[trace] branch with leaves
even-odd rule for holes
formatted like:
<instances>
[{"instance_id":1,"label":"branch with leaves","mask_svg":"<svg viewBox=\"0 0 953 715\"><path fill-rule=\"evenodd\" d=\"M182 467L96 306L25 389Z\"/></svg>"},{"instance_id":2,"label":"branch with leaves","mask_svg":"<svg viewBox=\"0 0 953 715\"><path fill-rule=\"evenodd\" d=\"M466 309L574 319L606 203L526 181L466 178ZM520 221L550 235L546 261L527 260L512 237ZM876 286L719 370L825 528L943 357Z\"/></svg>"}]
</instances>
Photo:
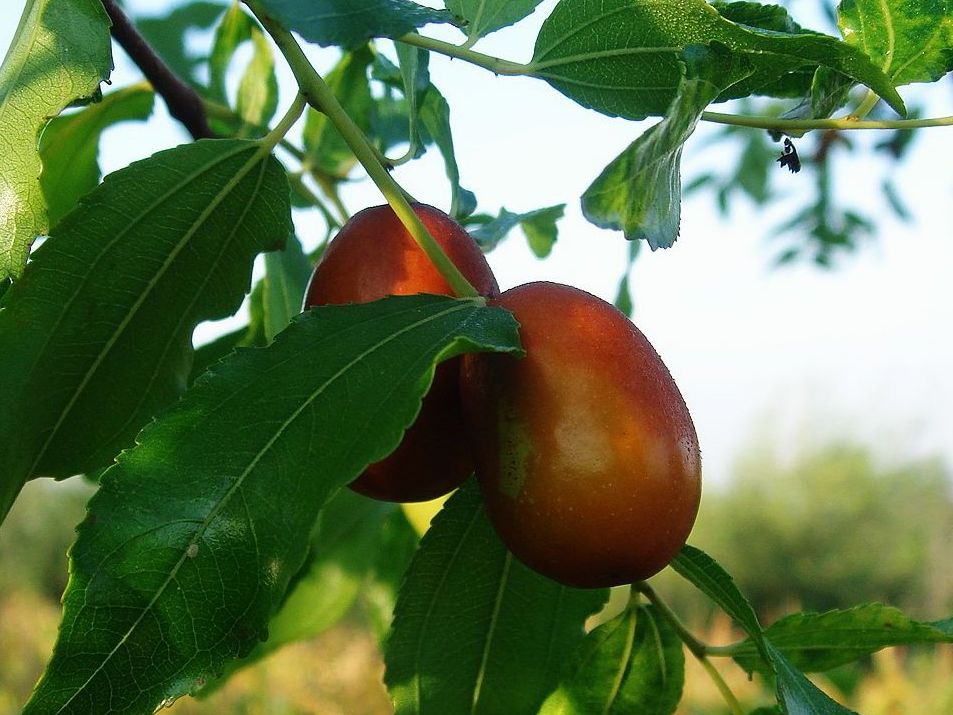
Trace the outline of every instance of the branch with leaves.
<instances>
[{"instance_id":1,"label":"branch with leaves","mask_svg":"<svg viewBox=\"0 0 953 715\"><path fill-rule=\"evenodd\" d=\"M17 160L0 166L4 233L0 239L0 517L29 479L87 474L102 478L73 548L59 641L25 712L149 713L181 696L215 689L238 669L287 643L319 634L363 597L384 638L385 680L399 712L496 710L514 713L674 712L682 695L685 649L702 662L734 713L745 710L712 662L717 656L765 679L782 712L848 713L806 678L893 645L953 642L949 620L919 622L878 603L823 614L795 613L766 628L723 567L688 545L670 565L734 620L746 639L720 646L701 642L652 585L639 581L627 609L586 632L584 624L603 608L609 592L559 584L519 562L494 532L473 479L451 496L421 540L395 504L371 504L342 488L394 450L416 417L439 362L469 351L521 355L519 328L511 312L488 306L424 227L390 170L436 147L446 168L450 212L488 252L519 226L537 257L549 255L565 205L490 215L463 184L453 145L449 103L429 79L430 53L457 58L499 74L536 77L584 108L628 119L658 118L598 174L580 199L586 219L631 238L626 273L644 240L652 249L671 246L679 233L682 152L702 121L728 124L724 138L747 137L745 156L764 172L777 158L762 129L787 136L785 163L793 165L802 133L823 129L817 151L800 155L823 189L811 211L821 241L833 242L829 163L846 129L892 130L888 150L901 153L913 129L950 126L951 118L881 118L883 107L902 117L907 110L898 88L935 81L953 71L953 8L948 4L844 1L837 14L844 39L803 29L782 6L683 0L561 0L542 24L530 63L512 63L474 50L484 36L527 18L539 0L448 0L444 11L401 0L341 4L327 0L249 0L210 10L202 4L177 9L160 25L179 28L178 42L162 45L143 20L137 31L111 0L32 2L0 72L0 134ZM313 263L294 233L292 206L318 208L330 234L349 219L338 188L366 172L458 297L419 295L299 311ZM149 116L154 93L144 82L98 97L98 86L110 73L109 17L116 37L193 137L222 136L165 150L113 173L102 183L95 150L106 126ZM248 325L195 350L190 342L196 325L236 314L252 284L253 265L262 254L265 276L251 290ZM320 75L293 34L341 53L332 71ZM286 62L298 86L292 105L279 117L276 59ZM711 105L736 99L742 109L763 106L755 95L785 106L778 114L711 112ZM192 25L213 29L207 52L190 57L183 38ZM452 23L464 31L458 46L417 32L430 23ZM243 45L251 57L237 73L232 63ZM618 302L632 307L625 279ZM859 84L868 88L858 104L850 95ZM65 107L100 99L64 115Z\"/></svg>"}]
</instances>

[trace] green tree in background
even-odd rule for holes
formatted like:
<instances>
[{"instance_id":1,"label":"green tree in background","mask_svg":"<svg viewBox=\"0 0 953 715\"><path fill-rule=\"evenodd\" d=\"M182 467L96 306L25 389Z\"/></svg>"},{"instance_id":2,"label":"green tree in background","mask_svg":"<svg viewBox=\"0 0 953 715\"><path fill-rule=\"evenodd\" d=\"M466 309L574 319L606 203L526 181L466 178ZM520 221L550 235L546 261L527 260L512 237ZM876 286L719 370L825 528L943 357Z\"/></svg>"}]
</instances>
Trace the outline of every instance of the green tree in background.
<instances>
[{"instance_id":1,"label":"green tree in background","mask_svg":"<svg viewBox=\"0 0 953 715\"><path fill-rule=\"evenodd\" d=\"M845 607L860 601L882 601L906 608L918 615L948 611L953 605L953 581L949 576L950 536L953 531L953 502L950 498L951 476L945 465L936 458L891 465L877 458L869 447L841 440L816 449L802 450L787 460L771 447L752 448L739 460L733 480L723 488L710 490L693 539L726 564L759 613L776 614L793 606L819 611Z\"/></svg>"}]
</instances>

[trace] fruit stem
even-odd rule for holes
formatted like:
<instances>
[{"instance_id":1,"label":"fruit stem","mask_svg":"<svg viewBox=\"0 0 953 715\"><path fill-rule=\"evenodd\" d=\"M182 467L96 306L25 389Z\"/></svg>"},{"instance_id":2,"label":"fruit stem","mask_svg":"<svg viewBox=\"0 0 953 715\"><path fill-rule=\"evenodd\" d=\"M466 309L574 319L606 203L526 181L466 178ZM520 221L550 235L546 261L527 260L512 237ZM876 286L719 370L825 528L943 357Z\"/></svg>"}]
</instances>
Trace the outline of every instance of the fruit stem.
<instances>
[{"instance_id":1,"label":"fruit stem","mask_svg":"<svg viewBox=\"0 0 953 715\"><path fill-rule=\"evenodd\" d=\"M317 110L323 112L338 130L353 153L375 183L415 241L427 255L458 297L479 297L478 292L453 263L428 231L407 201L401 188L382 165L373 146L337 100L333 92L314 68L291 33L270 18L257 0L243 0L272 37L288 63L307 102Z\"/></svg>"},{"instance_id":2,"label":"fruit stem","mask_svg":"<svg viewBox=\"0 0 953 715\"><path fill-rule=\"evenodd\" d=\"M671 608L646 581L640 581L632 584L633 599L637 599L639 594L643 595L657 610L676 632L681 640L706 671L719 691L731 711L735 715L744 715L744 710L731 689L720 673L706 655L712 648L697 639L682 622Z\"/></svg>"}]
</instances>

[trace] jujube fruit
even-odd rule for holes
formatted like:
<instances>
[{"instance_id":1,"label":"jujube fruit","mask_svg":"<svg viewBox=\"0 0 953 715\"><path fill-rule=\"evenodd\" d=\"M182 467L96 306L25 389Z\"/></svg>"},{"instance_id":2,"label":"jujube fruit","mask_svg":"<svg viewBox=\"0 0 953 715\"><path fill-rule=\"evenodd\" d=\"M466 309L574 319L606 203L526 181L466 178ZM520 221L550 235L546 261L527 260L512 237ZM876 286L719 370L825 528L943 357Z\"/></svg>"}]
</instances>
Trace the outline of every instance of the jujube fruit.
<instances>
[{"instance_id":1,"label":"jujube fruit","mask_svg":"<svg viewBox=\"0 0 953 715\"><path fill-rule=\"evenodd\" d=\"M584 291L554 283L531 283L506 291L491 303L512 311L519 323L525 358L496 354L466 354L461 373L464 413L475 448L476 472L490 520L509 549L528 566L564 584L580 587L599 587L623 584L650 577L669 563L687 539L697 513L701 488L699 444L689 412L668 370L643 334L615 307Z\"/></svg>"},{"instance_id":2,"label":"jujube fruit","mask_svg":"<svg viewBox=\"0 0 953 715\"><path fill-rule=\"evenodd\" d=\"M452 295L452 290L388 205L366 208L354 215L333 239L313 272L304 301L304 308L321 305L371 302L392 295L410 295L420 293ZM457 487L473 470L472 457L462 421L458 382L459 358L439 365L415 423L407 430L399 447L385 459L371 465L350 485L355 491L382 500L407 502L433 499ZM491 270L478 246L459 224L438 209L422 204L413 204L413 209L454 264L483 296L498 295L499 289Z\"/></svg>"}]
</instances>

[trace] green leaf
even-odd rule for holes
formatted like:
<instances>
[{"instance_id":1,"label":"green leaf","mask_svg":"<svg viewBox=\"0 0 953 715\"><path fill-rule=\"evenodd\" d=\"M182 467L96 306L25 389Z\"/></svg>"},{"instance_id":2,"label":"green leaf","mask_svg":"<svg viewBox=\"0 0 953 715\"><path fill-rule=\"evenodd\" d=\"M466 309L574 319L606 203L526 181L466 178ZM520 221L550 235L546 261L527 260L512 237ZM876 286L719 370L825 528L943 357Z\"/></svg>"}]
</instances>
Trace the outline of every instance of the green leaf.
<instances>
[{"instance_id":1,"label":"green leaf","mask_svg":"<svg viewBox=\"0 0 953 715\"><path fill-rule=\"evenodd\" d=\"M88 106L77 112L55 118L48 123L40 138L40 156L43 166L40 182L47 207L50 225L54 225L77 204L79 198L95 188L101 177L98 155L100 138L104 130L120 122L146 119L153 113L154 95L149 85L142 83L129 86L108 94L99 102Z\"/></svg>"},{"instance_id":2,"label":"green leaf","mask_svg":"<svg viewBox=\"0 0 953 715\"><path fill-rule=\"evenodd\" d=\"M281 245L291 230L288 184L282 167L256 142L207 140L164 151L110 175L61 222L34 255L22 278L6 294L0 315L0 395L0 465L0 515L5 513L24 480L32 476L68 477L108 464L120 449L129 445L139 428L185 389L192 359L191 332L198 322L226 317L236 311L248 288L254 255Z\"/></svg>"},{"instance_id":3,"label":"green leaf","mask_svg":"<svg viewBox=\"0 0 953 715\"><path fill-rule=\"evenodd\" d=\"M394 513L400 510L398 505L374 500L359 495L348 489L343 489L320 511L317 530L311 540L311 551L302 568L292 579L283 603L268 625L268 639L258 644L244 659L228 662L223 675L202 691L203 698L226 683L232 674L258 661L287 644L316 637L336 624L347 612L355 601L363 584L370 574L381 549L384 522Z\"/></svg>"},{"instance_id":4,"label":"green leaf","mask_svg":"<svg viewBox=\"0 0 953 715\"><path fill-rule=\"evenodd\" d=\"M409 0L259 0L261 4L286 28L295 31L305 39L323 46L337 45L347 49L354 49L375 37L395 38L408 33L423 25L430 23L446 23L451 19L448 12L425 7Z\"/></svg>"},{"instance_id":5,"label":"green leaf","mask_svg":"<svg viewBox=\"0 0 953 715\"><path fill-rule=\"evenodd\" d=\"M787 8L779 5L767 5L756 2L739 1L735 2L722 2L716 1L711 3L721 16L735 23L758 29L790 34L799 34L810 31L800 26L789 14Z\"/></svg>"},{"instance_id":6,"label":"green leaf","mask_svg":"<svg viewBox=\"0 0 953 715\"><path fill-rule=\"evenodd\" d=\"M188 380L190 385L210 366L220 360L240 346L245 346L250 332L249 325L220 336L209 342L195 347L192 368ZM267 344L262 335L262 345Z\"/></svg>"},{"instance_id":7,"label":"green leaf","mask_svg":"<svg viewBox=\"0 0 953 715\"><path fill-rule=\"evenodd\" d=\"M776 675L776 691L778 699L788 715L841 715L851 712L836 703L821 691L789 662L786 658L765 636L754 610L741 593L728 573L709 556L697 548L686 545L670 565L677 573L697 587L740 625L750 637L755 650L764 662L770 665L770 672Z\"/></svg>"},{"instance_id":8,"label":"green leaf","mask_svg":"<svg viewBox=\"0 0 953 715\"><path fill-rule=\"evenodd\" d=\"M898 609L881 604L871 603L844 610L835 610L824 613L797 613L782 618L766 629L765 635L777 649L796 667L805 672L822 672L867 656L885 647L931 643L953 643L953 630L947 622L923 623L909 618ZM750 641L745 641L732 656L747 672L764 671L764 665Z\"/></svg>"},{"instance_id":9,"label":"green leaf","mask_svg":"<svg viewBox=\"0 0 953 715\"><path fill-rule=\"evenodd\" d=\"M468 216L475 211L477 203L475 195L460 185L459 169L456 161L449 115L450 111L449 104L436 87L430 84L420 108L420 117L424 142L435 144L443 157L446 174L451 184L451 200L450 215L458 219Z\"/></svg>"},{"instance_id":10,"label":"green leaf","mask_svg":"<svg viewBox=\"0 0 953 715\"><path fill-rule=\"evenodd\" d=\"M391 633L385 652L385 679L399 715L424 712L459 713L534 713L557 682L562 661L583 638L583 621L606 601L607 590L576 590L556 583L525 567L508 552L486 518L474 479L452 496L424 536L400 590Z\"/></svg>"},{"instance_id":11,"label":"green leaf","mask_svg":"<svg viewBox=\"0 0 953 715\"><path fill-rule=\"evenodd\" d=\"M166 64L182 79L197 86L196 76L197 72L206 59L204 52L197 52L193 45L187 42L187 35L194 30L204 30L212 27L216 20L221 17L225 8L222 2L197 0L180 6L163 16L135 17L135 26Z\"/></svg>"},{"instance_id":12,"label":"green leaf","mask_svg":"<svg viewBox=\"0 0 953 715\"><path fill-rule=\"evenodd\" d=\"M397 52L404 96L407 102L409 125L408 135L409 139L408 155L416 158L424 153L424 145L420 135L420 112L425 96L430 85L429 76L429 52L403 43L396 43Z\"/></svg>"},{"instance_id":13,"label":"green leaf","mask_svg":"<svg viewBox=\"0 0 953 715\"><path fill-rule=\"evenodd\" d=\"M680 220L681 188L680 162L683 145L692 134L705 108L724 90L726 82L736 81L751 72L750 63L717 44L711 47L697 46L687 47L683 53L685 72L674 100L663 120L646 131L609 164L582 195L582 210L588 221L602 228L622 230L626 238L646 240L652 249L671 247L678 237Z\"/></svg>"},{"instance_id":14,"label":"green leaf","mask_svg":"<svg viewBox=\"0 0 953 715\"><path fill-rule=\"evenodd\" d=\"M549 253L556 239L557 232L556 221L563 216L565 204L560 204L523 213L513 213L502 207L498 216L469 231L471 235L485 252L491 251L517 226L522 226L531 248L538 257L543 258Z\"/></svg>"},{"instance_id":15,"label":"green leaf","mask_svg":"<svg viewBox=\"0 0 953 715\"><path fill-rule=\"evenodd\" d=\"M792 666L787 660L768 640L766 644L776 673L776 689L778 701L787 715L858 715L854 712L837 703L819 689L799 671Z\"/></svg>"},{"instance_id":16,"label":"green leaf","mask_svg":"<svg viewBox=\"0 0 953 715\"><path fill-rule=\"evenodd\" d=\"M524 214L520 224L530 248L537 258L546 258L551 252L558 236L558 231L556 223L564 214L565 204L560 204Z\"/></svg>"},{"instance_id":17,"label":"green leaf","mask_svg":"<svg viewBox=\"0 0 953 715\"><path fill-rule=\"evenodd\" d=\"M627 715L631 713L650 713L654 715L667 715L674 712L681 698L684 679L684 656L682 643L678 635L653 606L644 605L628 609L621 615L593 630L573 654L559 687L547 700L539 715L588 715L593 712L608 715Z\"/></svg>"},{"instance_id":18,"label":"green leaf","mask_svg":"<svg viewBox=\"0 0 953 715\"><path fill-rule=\"evenodd\" d=\"M852 79L840 73L825 67L819 67L816 71L811 83L810 96L796 107L784 113L781 118L789 119L804 119L827 118L849 101L849 94L855 83ZM786 132L791 136L800 136L805 132Z\"/></svg>"},{"instance_id":19,"label":"green leaf","mask_svg":"<svg viewBox=\"0 0 953 715\"><path fill-rule=\"evenodd\" d=\"M326 77L327 83L348 114L366 134L371 128L371 114L374 106L366 70L374 57L367 46L352 52L346 53ZM356 163L356 159L344 139L324 114L310 108L307 112L303 138L310 165L334 178L344 179Z\"/></svg>"},{"instance_id":20,"label":"green leaf","mask_svg":"<svg viewBox=\"0 0 953 715\"><path fill-rule=\"evenodd\" d=\"M802 92L817 66L827 66L871 87L902 114L903 103L890 81L862 52L831 37L812 33L794 35L738 25L723 17L704 0L561 0L540 30L530 68L532 75L543 79L577 103L609 115L635 119L664 114L677 93L681 79L680 54L689 45L719 42L747 61L754 70L745 81L733 83L734 78L722 78L729 89L718 96L718 101L747 95L771 87L787 96L793 91ZM777 87L778 81L797 71L802 71L794 87Z\"/></svg>"},{"instance_id":21,"label":"green leaf","mask_svg":"<svg viewBox=\"0 0 953 715\"><path fill-rule=\"evenodd\" d=\"M313 267L296 236L292 236L281 251L265 253L265 274L262 291L264 332L267 341L272 340L276 334L285 328L293 317L301 312L305 292Z\"/></svg>"},{"instance_id":22,"label":"green leaf","mask_svg":"<svg viewBox=\"0 0 953 715\"><path fill-rule=\"evenodd\" d=\"M112 69L108 16L98 0L27 0L17 29L0 69L0 148L4 156L0 172L0 279L21 277L33 240L47 231L49 224L40 178L42 166L38 150L38 135L45 123L75 101L94 97Z\"/></svg>"},{"instance_id":23,"label":"green leaf","mask_svg":"<svg viewBox=\"0 0 953 715\"><path fill-rule=\"evenodd\" d=\"M251 31L251 39L253 47L253 55L241 78L236 99L236 110L245 122L255 126L266 127L274 116L277 108L278 98L278 86L273 53L270 42L256 25Z\"/></svg>"},{"instance_id":24,"label":"green leaf","mask_svg":"<svg viewBox=\"0 0 953 715\"><path fill-rule=\"evenodd\" d=\"M265 637L269 618L281 604L290 580L304 564L317 514L337 491L398 446L403 430L414 421L438 360L469 350L519 351L516 323L508 312L471 301L424 295L393 298L366 304L316 308L300 316L266 348L239 350L207 372L179 402L139 434L136 447L122 453L93 498L71 554L71 577L64 598L63 622L52 660L25 710L25 715L55 712L144 713L215 678L229 659L244 656ZM135 687L114 688L114 683L135 683Z\"/></svg>"},{"instance_id":25,"label":"green leaf","mask_svg":"<svg viewBox=\"0 0 953 715\"><path fill-rule=\"evenodd\" d=\"M738 589L730 575L713 559L701 550L686 544L670 565L680 575L698 588L740 625L751 638L758 652L768 661L762 628L752 607Z\"/></svg>"},{"instance_id":26,"label":"green leaf","mask_svg":"<svg viewBox=\"0 0 953 715\"><path fill-rule=\"evenodd\" d=\"M377 639L383 648L384 639L388 636L399 589L419 542L417 533L406 517L403 509L397 509L387 518L381 528L381 542L372 573L365 584L360 594L360 601L364 612Z\"/></svg>"},{"instance_id":27,"label":"green leaf","mask_svg":"<svg viewBox=\"0 0 953 715\"><path fill-rule=\"evenodd\" d=\"M846 43L864 50L897 86L919 82L934 82L953 70L953 0L842 0L838 8L838 23Z\"/></svg>"},{"instance_id":28,"label":"green leaf","mask_svg":"<svg viewBox=\"0 0 953 715\"><path fill-rule=\"evenodd\" d=\"M209 60L209 95L211 99L225 105L229 104L226 81L230 63L237 49L245 42L250 40L254 22L243 10L241 5L236 2L229 6L216 28Z\"/></svg>"},{"instance_id":29,"label":"green leaf","mask_svg":"<svg viewBox=\"0 0 953 715\"><path fill-rule=\"evenodd\" d=\"M504 27L514 24L532 13L543 0L446 0L446 8L456 16L462 18L467 21L466 30L470 46L480 38Z\"/></svg>"}]
</instances>

